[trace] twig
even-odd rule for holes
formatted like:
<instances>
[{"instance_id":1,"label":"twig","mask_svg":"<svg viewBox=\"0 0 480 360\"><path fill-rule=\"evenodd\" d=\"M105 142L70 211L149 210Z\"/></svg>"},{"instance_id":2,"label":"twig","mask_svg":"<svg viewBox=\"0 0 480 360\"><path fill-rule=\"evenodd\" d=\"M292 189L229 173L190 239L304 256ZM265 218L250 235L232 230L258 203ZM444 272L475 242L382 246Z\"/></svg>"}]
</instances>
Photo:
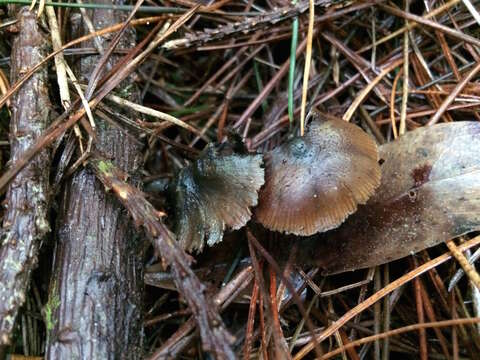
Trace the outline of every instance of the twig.
<instances>
[{"instance_id":1,"label":"twig","mask_svg":"<svg viewBox=\"0 0 480 360\"><path fill-rule=\"evenodd\" d=\"M209 351L222 358L234 359L235 355L230 346L233 339L226 329L218 312L216 304L206 295L206 288L199 280L190 267L191 258L182 250L170 232L158 217L158 213L139 190L125 182L125 174L108 161L94 154L89 162L97 177L107 189L111 189L123 205L127 208L137 227L142 226L151 240L156 251L160 255L165 266L170 266L177 289L181 292L187 301L199 327L204 350Z\"/></svg>"},{"instance_id":2,"label":"twig","mask_svg":"<svg viewBox=\"0 0 480 360\"><path fill-rule=\"evenodd\" d=\"M190 48L190 47L203 45L208 42L216 40L223 40L227 38L241 33L245 34L292 18L297 17L307 11L310 7L309 0L303 0L292 6L287 6L271 12L260 14L257 16L249 18L242 22L236 22L200 33L187 34L183 39L172 40L164 44L162 48L169 49ZM326 8L333 4L333 0L312 0L314 5ZM347 1L341 0L336 4L341 3Z\"/></svg>"},{"instance_id":3,"label":"twig","mask_svg":"<svg viewBox=\"0 0 480 360\"><path fill-rule=\"evenodd\" d=\"M57 219L57 239L47 307L50 311L50 321L46 323L49 339L46 350L46 357L51 360L69 358L117 358L126 353L137 353L141 349L143 337L141 331L143 324L141 305L142 298L143 264L140 260L142 252L141 239L133 237L133 227L122 207L113 197L105 196L102 186L89 169L82 168L70 177L63 188ZM116 128L104 123L98 129L96 149L115 159L116 165L130 172L134 182L138 184L138 173L141 143ZM125 20L126 14L118 12L95 11L91 13L91 26L87 26L84 20L72 27L72 33L88 31L101 24L112 24ZM99 57L95 55L82 58L77 64L77 69L81 81L86 81L98 63ZM92 128L85 118L79 119L89 135L89 145L95 135L93 118L90 107L85 106L82 113L89 115ZM127 56L136 50L134 46L135 33L131 31L124 35ZM84 105L88 103L76 80L77 76L66 65L66 69ZM104 41L105 54L111 53L115 43ZM88 155L88 146L86 152L79 157L72 167L78 167ZM108 59L105 69L113 67L119 56ZM132 85L133 78L124 81L124 86ZM139 95L135 88L131 92L132 98ZM129 341L117 342L120 337ZM65 343L64 338L74 339ZM113 318L115 326L110 325ZM100 253L92 249L101 249Z\"/></svg>"}]
</instances>

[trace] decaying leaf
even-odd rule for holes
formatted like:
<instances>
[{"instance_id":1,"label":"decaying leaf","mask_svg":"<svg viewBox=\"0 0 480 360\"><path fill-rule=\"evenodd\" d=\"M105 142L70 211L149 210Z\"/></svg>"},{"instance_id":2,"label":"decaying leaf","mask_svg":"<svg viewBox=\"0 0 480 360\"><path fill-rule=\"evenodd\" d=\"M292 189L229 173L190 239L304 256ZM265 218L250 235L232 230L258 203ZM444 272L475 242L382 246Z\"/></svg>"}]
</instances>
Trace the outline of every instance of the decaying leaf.
<instances>
[{"instance_id":1,"label":"decaying leaf","mask_svg":"<svg viewBox=\"0 0 480 360\"><path fill-rule=\"evenodd\" d=\"M380 184L380 171L377 148L374 141L357 126L340 120L324 120L317 115L310 125L305 136L293 138L265 155L265 186L260 192L259 205L255 211L258 221L268 229L299 235L310 235L337 227L351 214L357 210L357 204L364 204Z\"/></svg>"},{"instance_id":2,"label":"decaying leaf","mask_svg":"<svg viewBox=\"0 0 480 360\"><path fill-rule=\"evenodd\" d=\"M210 144L198 160L181 170L177 176L173 185L173 190L175 198L175 211L177 222L176 229L177 237L183 248L189 251L195 250L202 251L205 240L210 247L222 240L224 230L227 226L231 229L238 229L244 226L251 218L251 212L250 208L257 205L259 188L264 184L264 173L262 155L256 155L222 154Z\"/></svg>"},{"instance_id":3,"label":"decaying leaf","mask_svg":"<svg viewBox=\"0 0 480 360\"><path fill-rule=\"evenodd\" d=\"M382 183L375 195L339 228L329 233L300 240L299 248L301 252L297 260L301 263L315 264L324 268L326 273L336 273L379 265L406 256L463 234L480 229L480 124L476 122L456 122L418 129L402 136L399 140L380 146L380 161L382 165Z\"/></svg>"}]
</instances>

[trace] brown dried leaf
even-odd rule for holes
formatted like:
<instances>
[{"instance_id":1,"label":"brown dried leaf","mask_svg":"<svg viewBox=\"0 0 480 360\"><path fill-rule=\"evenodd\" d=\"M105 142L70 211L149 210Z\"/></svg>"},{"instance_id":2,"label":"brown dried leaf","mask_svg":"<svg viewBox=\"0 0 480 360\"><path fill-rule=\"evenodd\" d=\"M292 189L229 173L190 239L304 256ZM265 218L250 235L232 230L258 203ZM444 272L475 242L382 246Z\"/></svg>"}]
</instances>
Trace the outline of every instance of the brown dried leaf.
<instances>
[{"instance_id":1,"label":"brown dried leaf","mask_svg":"<svg viewBox=\"0 0 480 360\"><path fill-rule=\"evenodd\" d=\"M299 235L310 235L337 227L351 214L357 210L357 204L364 204L380 184L380 168L377 162L378 158L377 148L373 140L357 126L341 120L325 120L316 115L304 137L296 137L276 148L265 156L265 186L260 192L259 205L255 211L258 221L268 229Z\"/></svg>"},{"instance_id":2,"label":"brown dried leaf","mask_svg":"<svg viewBox=\"0 0 480 360\"><path fill-rule=\"evenodd\" d=\"M339 228L329 233L302 240L299 247L302 252L297 259L300 263L313 263L326 269L326 273L336 273L370 267L398 259L471 231L480 230L480 124L476 122L456 122L418 129L402 136L399 140L380 146L380 157L382 164L382 183L375 195Z\"/></svg>"}]
</instances>

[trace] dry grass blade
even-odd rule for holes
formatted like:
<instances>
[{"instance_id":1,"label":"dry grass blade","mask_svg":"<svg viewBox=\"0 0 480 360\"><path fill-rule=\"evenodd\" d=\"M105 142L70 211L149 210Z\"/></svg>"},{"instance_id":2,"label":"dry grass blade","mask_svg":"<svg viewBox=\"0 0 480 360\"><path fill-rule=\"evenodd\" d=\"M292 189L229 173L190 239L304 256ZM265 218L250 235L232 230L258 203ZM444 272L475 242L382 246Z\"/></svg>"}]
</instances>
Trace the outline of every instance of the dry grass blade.
<instances>
[{"instance_id":1,"label":"dry grass blade","mask_svg":"<svg viewBox=\"0 0 480 360\"><path fill-rule=\"evenodd\" d=\"M122 98L113 94L108 94L106 98L122 106L124 106L141 113L157 118L157 119L165 121L183 128L199 136L204 140L208 142L209 140L202 132L193 126L188 124L181 120L173 116L163 112L141 105Z\"/></svg>"},{"instance_id":2,"label":"dry grass blade","mask_svg":"<svg viewBox=\"0 0 480 360\"><path fill-rule=\"evenodd\" d=\"M43 12L45 8L45 6L46 0L40 0L39 7L37 15L38 18L40 18L43 13Z\"/></svg>"},{"instance_id":3,"label":"dry grass blade","mask_svg":"<svg viewBox=\"0 0 480 360\"><path fill-rule=\"evenodd\" d=\"M54 59L60 98L64 110L68 110L71 105L71 99L68 85L67 70L68 65L65 61L63 53L61 52L54 56ZM62 43L55 12L53 7L47 6L46 12L51 34L53 48L56 52L61 49ZM79 126L75 123L74 128L75 135L77 136L81 152L83 153L82 135ZM88 110L86 106L86 110Z\"/></svg>"},{"instance_id":4,"label":"dry grass blade","mask_svg":"<svg viewBox=\"0 0 480 360\"><path fill-rule=\"evenodd\" d=\"M403 135L406 130L406 121L407 107L409 86L408 81L409 83L409 33L407 30L404 34L403 45L403 74L402 93L401 114L400 118L399 135ZM408 12L409 4L409 0L406 0L406 12ZM406 26L408 29L408 22L409 21L405 20Z\"/></svg>"},{"instance_id":5,"label":"dry grass blade","mask_svg":"<svg viewBox=\"0 0 480 360\"><path fill-rule=\"evenodd\" d=\"M301 104L300 127L300 135L303 136L304 134L305 120L305 116L307 97L307 93L310 71L312 55L313 30L314 26L314 14L315 16L314 7L314 0L309 0L309 19L307 37L306 51L305 58L305 63L303 79L302 97Z\"/></svg>"},{"instance_id":6,"label":"dry grass blade","mask_svg":"<svg viewBox=\"0 0 480 360\"><path fill-rule=\"evenodd\" d=\"M61 102L64 109L68 109L70 107L71 103L67 77L65 66L65 61L63 53L59 52L54 58L58 84L59 88ZM52 43L54 51L59 51L62 47L62 43L55 12L53 7L49 6L46 10L49 25L51 33Z\"/></svg>"},{"instance_id":7,"label":"dry grass blade","mask_svg":"<svg viewBox=\"0 0 480 360\"><path fill-rule=\"evenodd\" d=\"M77 92L78 95L84 108L86 114L90 122L90 125L92 129L92 131L94 131L96 127L91 108L79 84L75 75L71 69L68 65L69 64L65 64L65 68L68 75L73 84L74 87Z\"/></svg>"}]
</instances>

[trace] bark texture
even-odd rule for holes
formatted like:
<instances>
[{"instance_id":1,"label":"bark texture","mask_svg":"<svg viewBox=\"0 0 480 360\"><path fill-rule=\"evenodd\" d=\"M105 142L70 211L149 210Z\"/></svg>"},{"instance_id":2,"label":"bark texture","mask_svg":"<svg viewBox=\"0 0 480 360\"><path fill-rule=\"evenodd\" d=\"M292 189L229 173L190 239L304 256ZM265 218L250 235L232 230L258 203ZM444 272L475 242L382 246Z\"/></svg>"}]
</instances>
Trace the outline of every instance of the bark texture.
<instances>
[{"instance_id":1,"label":"bark texture","mask_svg":"<svg viewBox=\"0 0 480 360\"><path fill-rule=\"evenodd\" d=\"M142 275L142 257L139 252L138 239L132 231L133 227L121 205L112 195L106 194L104 187L88 169L81 169L70 178L62 195L57 232L57 249L51 286L49 304L52 314L47 352L48 359L136 359L142 357ZM115 127L96 119L98 137L96 148L111 159L115 164L134 178L141 162L140 144ZM107 10L97 10L88 13L95 27L102 28L125 20L124 14ZM99 58L97 55L81 58L75 69L80 81L86 83ZM118 47L129 48L135 46L135 34L128 29ZM136 92L131 90L129 98L136 102ZM80 28L87 33L85 24L82 20ZM102 47L107 49L108 43L102 40ZM91 42L82 44L87 47L95 45ZM124 89L132 84L122 84ZM115 59L107 65L112 66Z\"/></svg>"},{"instance_id":2,"label":"bark texture","mask_svg":"<svg viewBox=\"0 0 480 360\"><path fill-rule=\"evenodd\" d=\"M36 267L38 250L45 235L50 229L47 219L49 191L49 170L51 159L50 151L46 149L38 154L15 178L9 186L6 196L6 211L0 234L0 345L8 343L19 307L23 304L29 284L31 271ZM11 164L15 163L36 140L47 126L49 122L51 105L48 97L47 70L43 68L33 75L21 88L12 99L10 131ZM11 56L11 82L15 82L28 69L42 60L46 53L46 38L38 27L36 15L28 11L28 8L21 8L18 14L18 33L14 39Z\"/></svg>"}]
</instances>

